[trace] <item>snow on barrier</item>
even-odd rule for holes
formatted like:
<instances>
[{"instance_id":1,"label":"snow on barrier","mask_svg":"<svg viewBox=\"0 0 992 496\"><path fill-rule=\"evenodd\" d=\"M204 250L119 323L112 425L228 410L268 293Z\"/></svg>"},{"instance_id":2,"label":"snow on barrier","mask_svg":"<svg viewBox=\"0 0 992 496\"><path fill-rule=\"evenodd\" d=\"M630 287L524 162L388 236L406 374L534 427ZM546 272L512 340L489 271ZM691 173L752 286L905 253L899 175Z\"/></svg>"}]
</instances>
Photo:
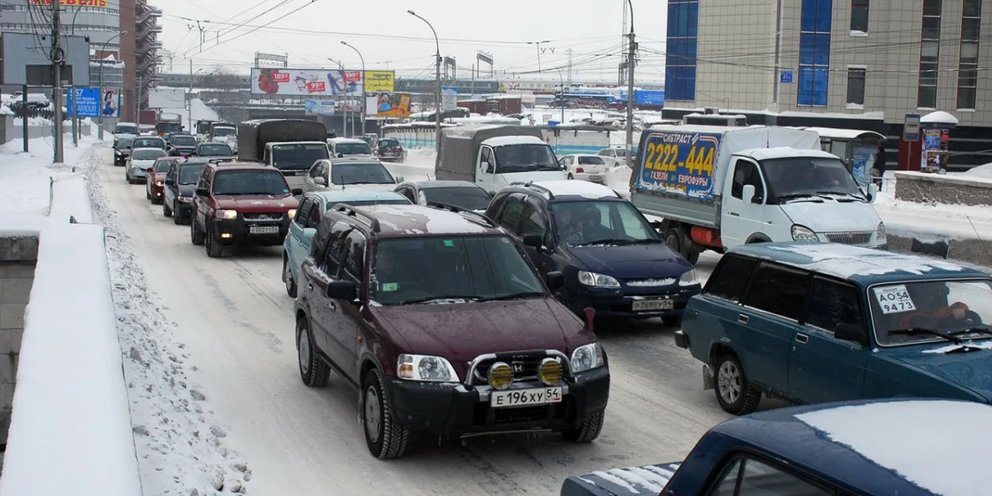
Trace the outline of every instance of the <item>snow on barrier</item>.
<instances>
[{"instance_id":1,"label":"snow on barrier","mask_svg":"<svg viewBox=\"0 0 992 496\"><path fill-rule=\"evenodd\" d=\"M0 496L51 495L66 492L107 496L134 496L142 493L132 431L113 301L102 226L69 222L70 214L80 222L87 222L91 216L82 178L71 177L61 184L57 181L50 219L40 228L38 258L24 324L11 422L0 482Z\"/></svg>"},{"instance_id":2,"label":"snow on barrier","mask_svg":"<svg viewBox=\"0 0 992 496\"><path fill-rule=\"evenodd\" d=\"M895 172L896 182L895 199L923 203L957 204L964 205L989 205L992 201L992 179L977 177L970 177L959 175L943 175L904 171Z\"/></svg>"}]
</instances>

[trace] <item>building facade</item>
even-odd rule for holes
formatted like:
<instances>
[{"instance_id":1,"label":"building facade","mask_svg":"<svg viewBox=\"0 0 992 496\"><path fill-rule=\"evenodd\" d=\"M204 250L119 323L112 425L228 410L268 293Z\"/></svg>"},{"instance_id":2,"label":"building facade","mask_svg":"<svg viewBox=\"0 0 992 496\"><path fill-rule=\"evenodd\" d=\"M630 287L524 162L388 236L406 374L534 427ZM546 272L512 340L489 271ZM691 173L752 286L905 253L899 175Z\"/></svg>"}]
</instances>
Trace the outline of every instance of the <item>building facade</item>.
<instances>
[{"instance_id":1,"label":"building facade","mask_svg":"<svg viewBox=\"0 0 992 496\"><path fill-rule=\"evenodd\" d=\"M123 78L124 82L123 94L125 103L122 103L122 120L138 122L139 110L148 108L148 89L156 84L158 77L158 67L161 62L159 51L162 47L156 36L163 31L157 23L162 14L161 10L148 4L147 0L119 0L121 12L119 23L119 29L121 33L121 52L125 65Z\"/></svg>"},{"instance_id":2,"label":"building facade","mask_svg":"<svg viewBox=\"0 0 992 496\"><path fill-rule=\"evenodd\" d=\"M722 0L718 2L694 0L669 0L666 72L666 107L689 109L712 107L793 116L809 114L808 119L846 119L854 125L870 128L882 127L892 137L909 113L925 114L936 109L949 112L960 121L958 135L966 140L987 134L992 125L992 84L982 76L992 65L992 0Z\"/></svg>"}]
</instances>

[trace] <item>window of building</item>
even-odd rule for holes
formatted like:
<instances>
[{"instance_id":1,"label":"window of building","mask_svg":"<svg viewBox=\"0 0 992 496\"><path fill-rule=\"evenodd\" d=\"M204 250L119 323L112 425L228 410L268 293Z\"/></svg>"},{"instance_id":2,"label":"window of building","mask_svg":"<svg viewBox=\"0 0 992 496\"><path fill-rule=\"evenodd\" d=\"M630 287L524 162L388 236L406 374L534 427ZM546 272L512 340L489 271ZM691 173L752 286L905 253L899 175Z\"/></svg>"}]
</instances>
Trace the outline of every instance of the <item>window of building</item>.
<instances>
[{"instance_id":1,"label":"window of building","mask_svg":"<svg viewBox=\"0 0 992 496\"><path fill-rule=\"evenodd\" d=\"M864 105L865 97L865 91L866 69L862 68L849 68L847 78L847 103L851 105Z\"/></svg>"},{"instance_id":2,"label":"window of building","mask_svg":"<svg viewBox=\"0 0 992 496\"><path fill-rule=\"evenodd\" d=\"M963 11L958 80L957 109L975 109L978 74L978 62L981 13L982 0L963 0Z\"/></svg>"},{"instance_id":3,"label":"window of building","mask_svg":"<svg viewBox=\"0 0 992 496\"><path fill-rule=\"evenodd\" d=\"M939 51L940 47L940 27L942 0L923 0L923 12L920 59L920 70L918 90L918 108L936 108Z\"/></svg>"},{"instance_id":4,"label":"window of building","mask_svg":"<svg viewBox=\"0 0 992 496\"><path fill-rule=\"evenodd\" d=\"M698 0L669 0L668 7L667 52L666 63L666 98L670 100L695 100L697 35L698 23Z\"/></svg>"},{"instance_id":5,"label":"window of building","mask_svg":"<svg viewBox=\"0 0 992 496\"><path fill-rule=\"evenodd\" d=\"M859 32L868 33L869 4L869 0L852 0L851 15L851 21L850 30Z\"/></svg>"},{"instance_id":6,"label":"window of building","mask_svg":"<svg viewBox=\"0 0 992 496\"><path fill-rule=\"evenodd\" d=\"M830 44L830 34L832 22L832 0L802 0L799 67L798 106L813 106L822 107L827 105L828 94Z\"/></svg>"}]
</instances>

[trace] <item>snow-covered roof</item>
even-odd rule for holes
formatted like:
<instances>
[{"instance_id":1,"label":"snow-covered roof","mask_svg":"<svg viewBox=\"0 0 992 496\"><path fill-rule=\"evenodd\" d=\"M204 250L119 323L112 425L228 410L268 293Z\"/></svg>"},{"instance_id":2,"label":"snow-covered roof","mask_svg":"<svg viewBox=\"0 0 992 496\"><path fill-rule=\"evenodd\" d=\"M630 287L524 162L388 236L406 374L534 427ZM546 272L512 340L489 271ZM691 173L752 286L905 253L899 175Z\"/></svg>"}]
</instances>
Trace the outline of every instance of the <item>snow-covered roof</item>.
<instances>
[{"instance_id":1,"label":"snow-covered roof","mask_svg":"<svg viewBox=\"0 0 992 496\"><path fill-rule=\"evenodd\" d=\"M494 230L470 219L467 215L450 211L415 205L377 205L369 207L363 207L363 210L373 215L379 222L382 233L387 234L431 235L438 234L479 234Z\"/></svg>"},{"instance_id":2,"label":"snow-covered roof","mask_svg":"<svg viewBox=\"0 0 992 496\"><path fill-rule=\"evenodd\" d=\"M359 139L351 138L331 138L327 139L328 143L341 144L368 144L364 141Z\"/></svg>"},{"instance_id":3,"label":"snow-covered roof","mask_svg":"<svg viewBox=\"0 0 992 496\"><path fill-rule=\"evenodd\" d=\"M870 130L845 129L835 128L812 127L799 128L817 132L821 137L839 139L855 139L864 136L873 136L884 139L884 135Z\"/></svg>"},{"instance_id":4,"label":"snow-covered roof","mask_svg":"<svg viewBox=\"0 0 992 496\"><path fill-rule=\"evenodd\" d=\"M777 147L773 148L758 148L742 150L734 154L741 155L750 157L759 160L765 160L795 157L830 158L838 158L834 155L820 150L804 149L800 149L789 147Z\"/></svg>"},{"instance_id":5,"label":"snow-covered roof","mask_svg":"<svg viewBox=\"0 0 992 496\"><path fill-rule=\"evenodd\" d=\"M405 197L393 191L380 191L367 189L353 188L344 189L324 190L306 194L315 196L330 204L341 202L357 201L405 200Z\"/></svg>"},{"instance_id":6,"label":"snow-covered roof","mask_svg":"<svg viewBox=\"0 0 992 496\"><path fill-rule=\"evenodd\" d=\"M942 111L935 111L921 117L920 122L923 123L939 123L958 124L959 120L948 112Z\"/></svg>"},{"instance_id":7,"label":"snow-covered roof","mask_svg":"<svg viewBox=\"0 0 992 496\"><path fill-rule=\"evenodd\" d=\"M541 139L534 136L505 136L501 137L495 137L484 141L483 144L495 147L511 145L528 144L539 144L544 145L548 144Z\"/></svg>"},{"instance_id":8,"label":"snow-covered roof","mask_svg":"<svg viewBox=\"0 0 992 496\"><path fill-rule=\"evenodd\" d=\"M548 189L554 196L579 196L588 199L617 198L617 193L613 190L606 186L587 181L571 180L561 180L557 181L541 181L535 182L532 184Z\"/></svg>"},{"instance_id":9,"label":"snow-covered roof","mask_svg":"<svg viewBox=\"0 0 992 496\"><path fill-rule=\"evenodd\" d=\"M948 401L895 401L845 406L797 414L796 419L823 433L832 441L844 445L880 466L895 472L905 479L934 494L949 496L960 496L976 494L976 488L992 487L992 473L987 467L989 457L992 453L988 440L992 438L992 407L980 403Z\"/></svg>"}]
</instances>

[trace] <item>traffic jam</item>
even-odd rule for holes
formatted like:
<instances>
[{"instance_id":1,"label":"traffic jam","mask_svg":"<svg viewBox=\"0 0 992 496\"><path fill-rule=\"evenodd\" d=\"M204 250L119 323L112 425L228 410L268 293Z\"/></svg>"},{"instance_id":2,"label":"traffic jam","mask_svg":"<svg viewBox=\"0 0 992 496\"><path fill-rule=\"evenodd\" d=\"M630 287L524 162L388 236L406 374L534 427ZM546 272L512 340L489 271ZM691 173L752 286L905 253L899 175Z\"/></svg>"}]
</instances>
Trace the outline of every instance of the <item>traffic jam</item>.
<instances>
[{"instance_id":1,"label":"traffic jam","mask_svg":"<svg viewBox=\"0 0 992 496\"><path fill-rule=\"evenodd\" d=\"M214 259L265 246L282 255L281 281L294 312L280 333L292 333L302 389L345 383L354 391L357 425L372 458L387 459L422 455L429 445L413 445L413 438L453 439L550 431L569 443L593 443L610 424L611 348L600 342L613 329L641 321L668 337L660 344L692 357L697 390L712 390L712 407L734 416L705 433L684 460L658 460L656 465L603 468L561 480L562 495L707 494L982 494L981 473L955 470L961 456L929 456L930 447L952 442L958 452L986 453L988 406L992 397L992 279L985 271L947 261L887 251L886 227L873 206L879 193L874 183L857 181L843 160L823 150L816 130L770 126L658 125L645 129L628 162L621 153L558 156L537 127L514 125L457 125L443 128L433 169L409 181L408 151L402 140L388 137L337 138L317 121L272 119L237 123L200 122L196 134L163 131L141 134L135 124L117 124L113 165L124 168L125 182L142 186L156 213L189 230L189 242ZM629 189L611 188L605 178L616 168L630 169ZM711 272L696 267L705 252L716 258ZM957 481L931 473L960 474Z\"/></svg>"}]
</instances>

